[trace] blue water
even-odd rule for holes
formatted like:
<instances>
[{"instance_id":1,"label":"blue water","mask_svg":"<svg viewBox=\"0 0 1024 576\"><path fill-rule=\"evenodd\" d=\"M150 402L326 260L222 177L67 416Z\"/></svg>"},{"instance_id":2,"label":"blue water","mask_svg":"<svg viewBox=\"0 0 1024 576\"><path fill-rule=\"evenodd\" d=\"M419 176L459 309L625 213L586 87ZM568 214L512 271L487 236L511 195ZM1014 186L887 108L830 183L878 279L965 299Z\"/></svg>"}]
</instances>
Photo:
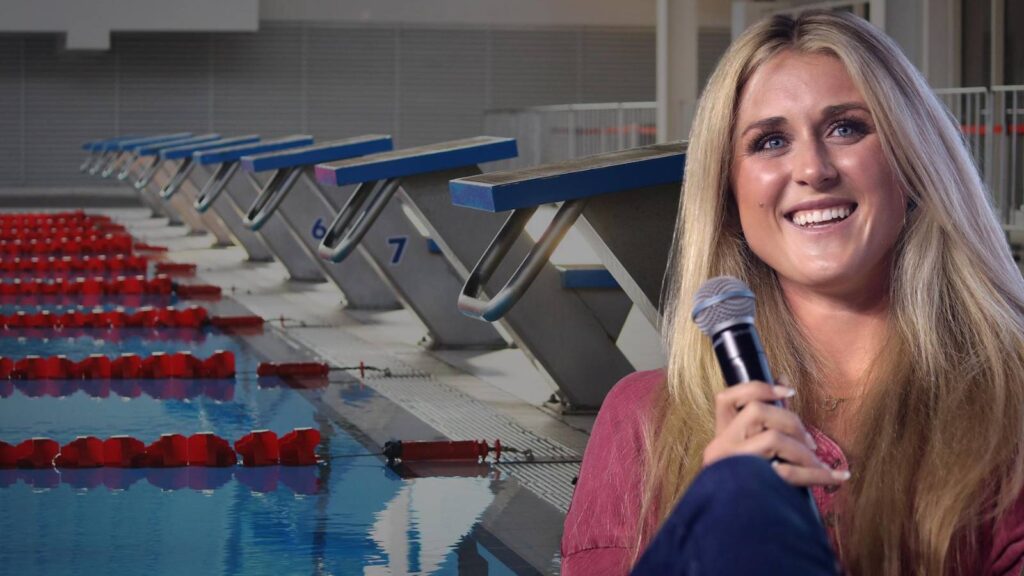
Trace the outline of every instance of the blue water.
<instances>
[{"instance_id":1,"label":"blue water","mask_svg":"<svg viewBox=\"0 0 1024 576\"><path fill-rule=\"evenodd\" d=\"M24 575L117 574L169 575L174 574L458 574L469 565L474 573L509 574L515 573L475 537L482 512L490 505L500 484L486 473L452 478L400 479L363 445L303 396L340 395L343 402L357 406L373 393L358 386L347 385L300 392L276 382L242 376L235 381L185 382L43 383L41 394L28 383L10 383L0 402L0 438L12 444L30 437L47 436L63 444L80 435L110 436L127 433L149 444L163 433L211 431L232 442L253 429L267 428L283 434L298 426L319 428L324 439L317 451L325 461L320 466L215 469L189 468L154 470L0 470L0 574ZM141 331L124 330L115 337L0 338L0 356L65 354L76 360L87 355L189 350L201 358L219 349L234 351L239 372L254 372L258 358L224 334L210 333L200 340L151 340ZM156 389L176 386L199 393L167 395ZM119 392L147 386L151 391L132 395ZM216 393L202 393L207 385Z\"/></svg>"}]
</instances>

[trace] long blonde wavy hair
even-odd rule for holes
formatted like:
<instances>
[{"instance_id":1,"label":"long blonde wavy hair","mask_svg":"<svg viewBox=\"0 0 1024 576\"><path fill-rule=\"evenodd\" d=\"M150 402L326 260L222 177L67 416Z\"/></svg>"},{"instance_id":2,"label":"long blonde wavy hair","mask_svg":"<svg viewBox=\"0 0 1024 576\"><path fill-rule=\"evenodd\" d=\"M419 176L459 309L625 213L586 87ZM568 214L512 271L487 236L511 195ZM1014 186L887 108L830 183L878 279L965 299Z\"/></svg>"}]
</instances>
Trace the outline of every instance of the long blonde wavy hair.
<instances>
[{"instance_id":1,"label":"long blonde wavy hair","mask_svg":"<svg viewBox=\"0 0 1024 576\"><path fill-rule=\"evenodd\" d=\"M668 356L666 395L650 425L643 517L663 521L702 466L702 453L714 434L714 397L724 386L710 343L689 318L692 299L703 281L722 274L743 279L758 296L757 321L774 374L788 374L798 392L794 409L804 417L812 413L808 400L828 377L788 309L774 271L752 254L743 239L729 180L735 118L741 89L759 67L781 51L830 55L842 62L870 108L885 154L912 206L896 247L891 277L888 342L871 370L871 384L858 412L853 479L847 484L840 556L851 575L942 574L973 569L963 564L979 550L973 535L1016 500L1024 483L1024 284L956 122L894 42L862 19L845 13L808 11L796 18L777 15L750 28L728 49L704 91L692 128L670 274L666 283L664 334ZM637 534L641 550L658 524L643 521Z\"/></svg>"}]
</instances>

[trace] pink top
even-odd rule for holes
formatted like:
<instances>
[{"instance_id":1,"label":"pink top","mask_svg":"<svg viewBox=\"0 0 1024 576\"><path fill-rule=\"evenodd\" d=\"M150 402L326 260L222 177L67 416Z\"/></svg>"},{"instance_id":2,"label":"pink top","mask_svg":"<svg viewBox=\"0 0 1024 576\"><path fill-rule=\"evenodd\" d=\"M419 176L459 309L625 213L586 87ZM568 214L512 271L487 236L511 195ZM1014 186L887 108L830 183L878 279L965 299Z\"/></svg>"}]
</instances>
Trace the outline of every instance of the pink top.
<instances>
[{"instance_id":1,"label":"pink top","mask_svg":"<svg viewBox=\"0 0 1024 576\"><path fill-rule=\"evenodd\" d=\"M608 395L596 420L585 454L574 496L565 523L561 546L563 575L611 575L628 573L636 546L633 534L637 526L641 499L640 468L644 455L642 425L652 410L650 405L664 381L663 371L636 372L622 379ZM981 557L986 559L977 574L992 576L1024 574L1024 497L997 523L994 531L981 535ZM848 469L847 460L837 444L819 430L809 428L818 447L816 456L836 469ZM835 488L815 487L812 492L827 525L834 526L836 510Z\"/></svg>"}]
</instances>

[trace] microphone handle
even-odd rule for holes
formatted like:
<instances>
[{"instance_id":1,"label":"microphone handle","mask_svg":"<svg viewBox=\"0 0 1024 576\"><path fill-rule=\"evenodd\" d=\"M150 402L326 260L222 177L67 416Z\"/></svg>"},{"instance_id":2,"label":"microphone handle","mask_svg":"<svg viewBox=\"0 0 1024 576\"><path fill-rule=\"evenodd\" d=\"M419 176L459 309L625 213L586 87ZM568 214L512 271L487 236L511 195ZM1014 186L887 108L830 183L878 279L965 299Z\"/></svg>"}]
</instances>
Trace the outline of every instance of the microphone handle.
<instances>
[{"instance_id":1,"label":"microphone handle","mask_svg":"<svg viewBox=\"0 0 1024 576\"><path fill-rule=\"evenodd\" d=\"M753 324L744 323L730 326L716 333L712 340L715 352L727 386L731 386L742 383L756 380L771 384L775 383L770 371L758 332ZM813 513L820 523L822 522L818 508L810 490L803 488ZM776 400L771 403L782 408L782 400ZM780 461L776 456L773 461Z\"/></svg>"}]
</instances>

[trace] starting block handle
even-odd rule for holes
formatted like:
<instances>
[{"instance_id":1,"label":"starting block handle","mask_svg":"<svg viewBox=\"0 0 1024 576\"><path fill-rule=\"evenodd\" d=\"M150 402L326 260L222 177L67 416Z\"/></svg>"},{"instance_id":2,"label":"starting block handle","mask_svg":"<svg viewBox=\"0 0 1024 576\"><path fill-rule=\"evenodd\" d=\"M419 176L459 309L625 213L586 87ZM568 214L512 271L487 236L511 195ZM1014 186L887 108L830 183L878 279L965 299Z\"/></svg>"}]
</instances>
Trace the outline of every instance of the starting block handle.
<instances>
[{"instance_id":1,"label":"starting block handle","mask_svg":"<svg viewBox=\"0 0 1024 576\"><path fill-rule=\"evenodd\" d=\"M265 223L270 218L293 187L297 179L302 173L303 166L294 166L290 168L278 169L262 189L243 219L243 224L254 231L260 230Z\"/></svg>"},{"instance_id":2,"label":"starting block handle","mask_svg":"<svg viewBox=\"0 0 1024 576\"><path fill-rule=\"evenodd\" d=\"M385 180L379 187L376 181L369 181L361 183L335 218L318 247L319 256L334 262L342 262L356 247L379 216L390 199L398 189L400 181L397 177ZM362 208L365 203L367 208Z\"/></svg>"},{"instance_id":3,"label":"starting block handle","mask_svg":"<svg viewBox=\"0 0 1024 576\"><path fill-rule=\"evenodd\" d=\"M146 188L157 172L161 163L161 159L158 155L152 157L152 159L146 167L144 171L137 181L134 183L134 187L138 190L142 190Z\"/></svg>"},{"instance_id":4,"label":"starting block handle","mask_svg":"<svg viewBox=\"0 0 1024 576\"><path fill-rule=\"evenodd\" d=\"M504 286L489 300L481 295L483 289L521 235L526 225L537 209L536 206L517 209L512 212L471 272L458 299L457 307L464 315L490 322L500 319L517 303L543 268L563 238L582 213L586 203L586 198L564 202L547 228Z\"/></svg>"},{"instance_id":5,"label":"starting block handle","mask_svg":"<svg viewBox=\"0 0 1024 576\"><path fill-rule=\"evenodd\" d=\"M168 200L175 194L191 173L194 166L194 162L192 157L187 157L183 159L181 164L171 179L159 193L159 196L164 200Z\"/></svg>"},{"instance_id":6,"label":"starting block handle","mask_svg":"<svg viewBox=\"0 0 1024 576\"><path fill-rule=\"evenodd\" d=\"M239 167L239 162L233 161L219 164L218 168L203 187L193 204L194 208L201 213L206 212L217 198L221 195L225 188L227 183L232 177Z\"/></svg>"}]
</instances>

